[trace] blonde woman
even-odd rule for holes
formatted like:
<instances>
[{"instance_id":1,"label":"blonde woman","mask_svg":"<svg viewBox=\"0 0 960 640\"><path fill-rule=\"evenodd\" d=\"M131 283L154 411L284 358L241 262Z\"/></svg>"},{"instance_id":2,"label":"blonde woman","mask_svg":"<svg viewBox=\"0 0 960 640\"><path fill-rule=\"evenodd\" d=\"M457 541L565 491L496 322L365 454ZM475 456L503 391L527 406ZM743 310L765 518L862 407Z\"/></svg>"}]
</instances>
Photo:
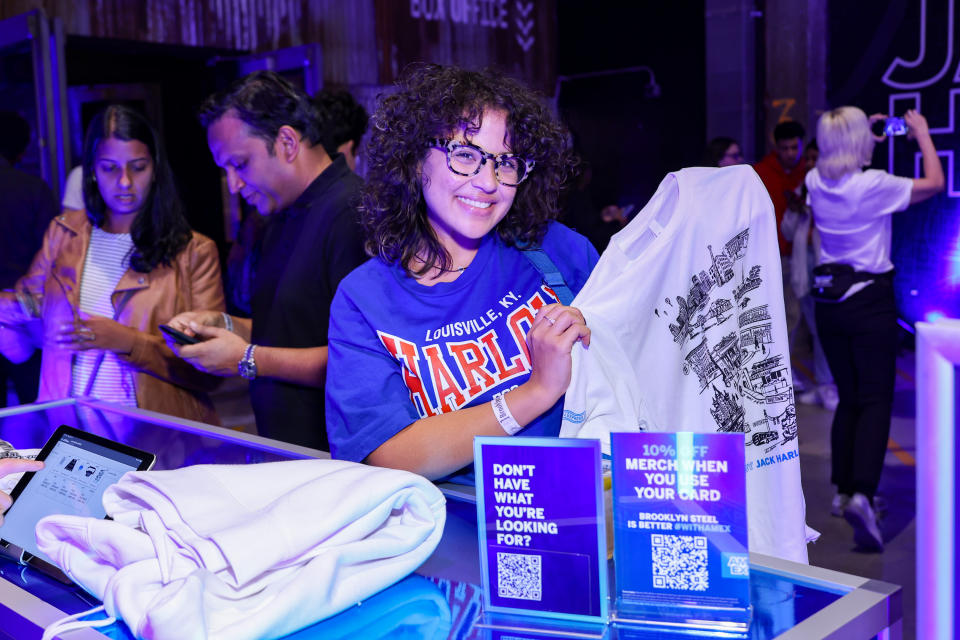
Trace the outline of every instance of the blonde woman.
<instances>
[{"instance_id":1,"label":"blonde woman","mask_svg":"<svg viewBox=\"0 0 960 640\"><path fill-rule=\"evenodd\" d=\"M821 236L821 265L816 269L812 295L816 298L816 329L838 388L839 401L831 430L832 482L838 487L832 512L843 515L854 528L855 541L864 548L882 551L883 543L873 504L885 457L893 398L898 330L893 284L894 266L891 261L891 214L905 210L909 205L929 198L944 189L944 175L924 116L912 109L904 115L910 138L916 140L923 158L923 177L911 179L864 167L870 163L875 143L884 139L873 135L869 126L884 115L867 116L859 108L847 106L828 111L820 118L816 132L820 151L816 167L807 174L806 181L815 224Z\"/></svg>"}]
</instances>

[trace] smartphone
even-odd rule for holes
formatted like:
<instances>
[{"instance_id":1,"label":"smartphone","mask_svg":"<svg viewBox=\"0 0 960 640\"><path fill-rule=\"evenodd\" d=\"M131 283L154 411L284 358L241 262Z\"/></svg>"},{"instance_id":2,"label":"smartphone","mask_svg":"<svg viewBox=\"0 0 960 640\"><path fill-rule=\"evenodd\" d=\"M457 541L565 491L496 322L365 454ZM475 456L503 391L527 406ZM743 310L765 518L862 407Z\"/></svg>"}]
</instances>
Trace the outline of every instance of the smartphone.
<instances>
[{"instance_id":1,"label":"smartphone","mask_svg":"<svg viewBox=\"0 0 960 640\"><path fill-rule=\"evenodd\" d=\"M161 324L157 326L161 331L175 340L178 344L182 345L195 344L201 342L201 339L193 336L190 336L182 332L167 325Z\"/></svg>"},{"instance_id":2,"label":"smartphone","mask_svg":"<svg viewBox=\"0 0 960 640\"><path fill-rule=\"evenodd\" d=\"M898 136L907 134L909 128L902 117L889 117L885 119L884 129L883 130L885 135L890 136Z\"/></svg>"}]
</instances>

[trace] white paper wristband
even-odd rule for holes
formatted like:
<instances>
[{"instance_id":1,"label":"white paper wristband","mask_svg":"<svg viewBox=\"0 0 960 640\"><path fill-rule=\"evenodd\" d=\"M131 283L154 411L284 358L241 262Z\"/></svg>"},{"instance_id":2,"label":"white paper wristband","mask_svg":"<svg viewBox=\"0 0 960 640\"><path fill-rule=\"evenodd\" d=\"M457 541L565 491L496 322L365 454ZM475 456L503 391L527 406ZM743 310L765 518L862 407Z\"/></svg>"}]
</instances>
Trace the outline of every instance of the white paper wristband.
<instances>
[{"instance_id":1,"label":"white paper wristband","mask_svg":"<svg viewBox=\"0 0 960 640\"><path fill-rule=\"evenodd\" d=\"M498 393L494 395L491 403L494 414L501 426L508 435L514 435L522 429L521 425L516 421L509 409L504 397L504 393Z\"/></svg>"},{"instance_id":2,"label":"white paper wristband","mask_svg":"<svg viewBox=\"0 0 960 640\"><path fill-rule=\"evenodd\" d=\"M230 332L234 332L234 326L232 317L225 312L221 312L222 317L225 329Z\"/></svg>"}]
</instances>

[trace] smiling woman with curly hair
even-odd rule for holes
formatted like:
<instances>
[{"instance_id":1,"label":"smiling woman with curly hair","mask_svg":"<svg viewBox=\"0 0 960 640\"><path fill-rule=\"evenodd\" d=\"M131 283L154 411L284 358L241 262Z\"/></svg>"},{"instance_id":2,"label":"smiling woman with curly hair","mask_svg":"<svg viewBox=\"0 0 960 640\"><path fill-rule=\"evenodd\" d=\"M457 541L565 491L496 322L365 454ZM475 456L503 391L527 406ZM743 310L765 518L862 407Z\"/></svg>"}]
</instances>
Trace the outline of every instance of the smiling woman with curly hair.
<instances>
[{"instance_id":1,"label":"smiling woman with curly hair","mask_svg":"<svg viewBox=\"0 0 960 640\"><path fill-rule=\"evenodd\" d=\"M417 65L404 73L397 91L381 98L367 143L368 181L360 205L371 260L342 281L332 306L327 387L327 425L333 456L411 470L435 478L470 469L474 435L558 435L564 394L570 379L570 350L578 340L588 345L590 333L578 309L561 304L558 292L545 283L544 272L558 271L571 292L581 289L598 257L588 240L556 222L559 193L576 162L566 147L566 132L534 94L518 82L491 71L478 72L436 65ZM547 257L554 267L533 264Z\"/></svg>"},{"instance_id":2,"label":"smiling woman with curly hair","mask_svg":"<svg viewBox=\"0 0 960 640\"><path fill-rule=\"evenodd\" d=\"M567 149L565 129L554 119L531 91L516 81L490 72L470 72L454 67L426 65L412 68L401 83L404 90L384 98L373 118L372 131L368 145L368 183L362 202L363 221L369 236L366 249L373 255L408 266L415 255L416 274L422 274L434 264L448 269L450 257L435 234L430 231L421 182L420 165L431 149L426 142L460 131L466 140L478 134L487 111L498 111L505 114L511 153L535 163L535 170L525 176L523 188L516 188L513 206L496 228L498 235L509 246L537 242L545 233L548 221L557 217L559 191L576 165L576 159Z\"/></svg>"}]
</instances>

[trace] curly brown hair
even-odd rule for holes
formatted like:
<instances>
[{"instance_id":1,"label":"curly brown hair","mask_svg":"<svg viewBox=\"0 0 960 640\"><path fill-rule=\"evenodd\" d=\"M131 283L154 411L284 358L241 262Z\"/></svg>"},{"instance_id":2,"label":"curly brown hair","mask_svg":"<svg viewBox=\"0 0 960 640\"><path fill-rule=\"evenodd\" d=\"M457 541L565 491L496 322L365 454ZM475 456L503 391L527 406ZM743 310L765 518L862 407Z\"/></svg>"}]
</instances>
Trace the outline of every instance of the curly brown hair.
<instances>
[{"instance_id":1,"label":"curly brown hair","mask_svg":"<svg viewBox=\"0 0 960 640\"><path fill-rule=\"evenodd\" d=\"M381 97L371 121L371 132L365 148L368 171L359 206L362 222L367 236L366 249L369 254L390 263L399 263L410 275L424 275L434 264L443 270L451 268L450 256L438 240L428 221L420 173L421 164L429 150L428 140L462 130L469 136L479 130L484 110L505 110L511 152L537 163L528 178L518 186L514 203L504 219L496 226L496 231L507 246L537 245L546 231L548 221L558 216L560 190L577 166L576 158L567 148L566 128L556 120L534 92L516 81L492 70L474 71L434 64L417 64L407 68L398 82L398 91ZM416 271L409 269L415 255L424 265Z\"/></svg>"}]
</instances>

